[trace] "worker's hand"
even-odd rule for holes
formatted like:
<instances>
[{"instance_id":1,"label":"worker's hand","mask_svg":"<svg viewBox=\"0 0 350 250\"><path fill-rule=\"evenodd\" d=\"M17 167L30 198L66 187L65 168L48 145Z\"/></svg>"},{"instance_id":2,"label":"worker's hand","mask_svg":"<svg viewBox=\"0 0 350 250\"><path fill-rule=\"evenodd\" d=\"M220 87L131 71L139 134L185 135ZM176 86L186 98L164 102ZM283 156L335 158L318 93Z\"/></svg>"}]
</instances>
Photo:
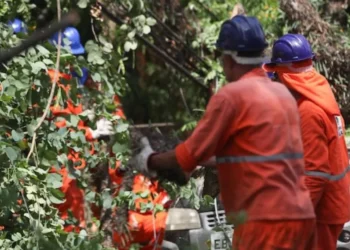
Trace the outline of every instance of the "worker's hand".
<instances>
[{"instance_id":1,"label":"worker's hand","mask_svg":"<svg viewBox=\"0 0 350 250\"><path fill-rule=\"evenodd\" d=\"M102 138L100 137L110 136L115 134L115 131L114 131L112 122L109 121L104 118L103 118L98 121L97 120L96 126L96 130L91 130L92 136L95 139Z\"/></svg>"},{"instance_id":2,"label":"worker's hand","mask_svg":"<svg viewBox=\"0 0 350 250\"><path fill-rule=\"evenodd\" d=\"M155 153L151 146L147 137L142 137L140 141L141 151L140 153L135 156L133 160L135 165L134 167L141 173L148 177L153 178L157 177L157 173L154 171L149 170L148 165L148 160L151 155Z\"/></svg>"}]
</instances>

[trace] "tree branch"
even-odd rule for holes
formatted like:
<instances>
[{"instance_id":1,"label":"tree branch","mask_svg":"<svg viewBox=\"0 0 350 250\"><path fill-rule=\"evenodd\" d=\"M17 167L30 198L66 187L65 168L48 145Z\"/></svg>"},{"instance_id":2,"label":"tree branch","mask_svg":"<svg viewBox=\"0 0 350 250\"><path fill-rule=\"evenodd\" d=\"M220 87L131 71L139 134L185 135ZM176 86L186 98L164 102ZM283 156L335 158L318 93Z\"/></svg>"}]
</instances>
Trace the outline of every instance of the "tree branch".
<instances>
[{"instance_id":1,"label":"tree branch","mask_svg":"<svg viewBox=\"0 0 350 250\"><path fill-rule=\"evenodd\" d=\"M56 66L53 82L50 93L45 110L38 123L34 130L34 134L32 140L30 150L27 156L27 164L33 152L35 147L37 134L37 130L40 128L46 117L50 108L54 95L56 86L58 79L60 60L62 34L60 30L58 34L57 56L56 63L55 68ZM60 1L57 1L57 11L58 23L61 19L61 10Z\"/></svg>"}]
</instances>

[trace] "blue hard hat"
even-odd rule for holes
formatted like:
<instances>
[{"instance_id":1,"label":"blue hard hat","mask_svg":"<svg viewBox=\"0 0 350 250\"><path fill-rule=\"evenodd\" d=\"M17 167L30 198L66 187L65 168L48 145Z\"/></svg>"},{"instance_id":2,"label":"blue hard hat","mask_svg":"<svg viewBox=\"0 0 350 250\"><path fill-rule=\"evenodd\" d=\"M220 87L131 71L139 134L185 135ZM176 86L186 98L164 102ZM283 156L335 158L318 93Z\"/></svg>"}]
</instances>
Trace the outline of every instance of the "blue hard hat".
<instances>
[{"instance_id":1,"label":"blue hard hat","mask_svg":"<svg viewBox=\"0 0 350 250\"><path fill-rule=\"evenodd\" d=\"M85 52L85 50L82 44L81 45L80 35L77 29L73 27L68 27L63 31L62 42L65 38L69 40L70 44L69 44L72 54L77 55L84 54ZM51 42L57 44L58 44L58 33L55 33L51 39Z\"/></svg>"},{"instance_id":2,"label":"blue hard hat","mask_svg":"<svg viewBox=\"0 0 350 250\"><path fill-rule=\"evenodd\" d=\"M77 77L80 85L84 85L86 82L88 78L89 72L87 68L83 67L82 70L82 76L80 76L76 73L78 72L72 71L72 75L73 77Z\"/></svg>"},{"instance_id":3,"label":"blue hard hat","mask_svg":"<svg viewBox=\"0 0 350 250\"><path fill-rule=\"evenodd\" d=\"M263 51L268 45L265 39L264 32L260 23L257 18L253 17L249 17L241 15L237 15L231 19L226 21L222 24L219 36L216 45L217 48L223 50L242 52L256 52Z\"/></svg>"},{"instance_id":4,"label":"blue hard hat","mask_svg":"<svg viewBox=\"0 0 350 250\"><path fill-rule=\"evenodd\" d=\"M273 64L279 64L296 62L314 58L314 54L310 44L304 36L299 34L287 34L278 39L274 44L272 50L272 56L271 61L266 65Z\"/></svg>"},{"instance_id":5,"label":"blue hard hat","mask_svg":"<svg viewBox=\"0 0 350 250\"><path fill-rule=\"evenodd\" d=\"M27 33L27 31L26 26L24 22L17 18L13 20L8 22L8 25L13 29L14 33Z\"/></svg>"}]
</instances>

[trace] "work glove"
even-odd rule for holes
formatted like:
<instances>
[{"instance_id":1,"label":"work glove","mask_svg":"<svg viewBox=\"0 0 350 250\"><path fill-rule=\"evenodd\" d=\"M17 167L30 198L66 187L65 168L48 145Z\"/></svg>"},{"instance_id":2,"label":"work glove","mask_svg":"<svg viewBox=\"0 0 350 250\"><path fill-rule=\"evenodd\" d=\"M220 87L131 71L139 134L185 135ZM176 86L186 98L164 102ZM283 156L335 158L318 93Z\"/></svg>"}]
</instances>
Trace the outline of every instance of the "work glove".
<instances>
[{"instance_id":1,"label":"work glove","mask_svg":"<svg viewBox=\"0 0 350 250\"><path fill-rule=\"evenodd\" d=\"M157 173L158 172L149 170L148 165L148 160L151 155L155 153L155 152L152 148L147 137L142 137L140 141L141 150L140 153L133 157L132 162L133 167L137 169L139 172L148 177L152 178L156 178L157 177Z\"/></svg>"},{"instance_id":2,"label":"work glove","mask_svg":"<svg viewBox=\"0 0 350 250\"><path fill-rule=\"evenodd\" d=\"M90 128L93 139L97 139L103 137L114 135L115 133L112 122L109 121L104 118L101 119L96 122L96 130L93 130L91 129Z\"/></svg>"}]
</instances>

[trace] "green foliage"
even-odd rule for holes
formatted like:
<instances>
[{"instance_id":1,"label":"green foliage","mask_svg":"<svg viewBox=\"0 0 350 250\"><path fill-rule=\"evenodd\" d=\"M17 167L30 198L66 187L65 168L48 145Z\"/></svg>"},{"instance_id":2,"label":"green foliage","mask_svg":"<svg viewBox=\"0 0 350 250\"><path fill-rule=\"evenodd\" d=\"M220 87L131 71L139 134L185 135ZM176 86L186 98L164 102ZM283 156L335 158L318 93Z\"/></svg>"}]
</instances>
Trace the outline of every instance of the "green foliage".
<instances>
[{"instance_id":1,"label":"green foliage","mask_svg":"<svg viewBox=\"0 0 350 250\"><path fill-rule=\"evenodd\" d=\"M30 0L3 0L1 1L0 10L0 18L13 18L19 15L23 16L24 20L29 20L30 18L30 10L36 7L35 6L35 5L30 3Z\"/></svg>"},{"instance_id":2,"label":"green foliage","mask_svg":"<svg viewBox=\"0 0 350 250\"><path fill-rule=\"evenodd\" d=\"M80 100L75 96L82 91L76 79L67 80L59 79L62 84L71 86L71 90L68 96L61 88L56 88L55 93L56 98L53 103L48 103L48 99L52 86L51 80L45 71L54 68L57 57L57 49L48 42L43 43L31 48L20 56L15 58L1 69L0 78L1 86L0 101L0 208L0 249L103 249L100 243L103 239L102 233L98 232L92 235L83 230L78 234L62 232L64 222L60 219L57 210L54 206L64 202L64 195L59 189L62 185L62 178L60 174L50 172L51 168L59 169L63 164L71 170L70 177L78 180L80 186L89 194L89 170L104 161L115 164L116 159L125 160L129 150L121 150L121 147L127 148L128 142L127 124L111 114L114 94L122 95L126 88L125 79L116 66L123 67L122 55L114 50L113 45L100 36L98 42L90 40L86 44L87 60L83 57L76 57L71 54L68 48L61 48L59 71L70 74L70 67L81 74L81 67L87 67L93 79L97 82L101 82L103 94L94 90L87 95L98 104L95 108L97 117L104 117L119 124L115 128L117 133L115 139L117 147L112 145L117 155L113 157L106 151L101 149L107 146L105 142L95 142L94 146L97 153L92 156L89 152L91 144L86 141L84 133L78 129L78 123L85 116L66 115L67 128L57 129L54 123L46 118L42 124L36 132L37 138L32 145L34 131L47 105L59 105L63 107L69 98L78 103L82 101L86 108L86 104L84 97ZM6 19L21 13L30 20L28 1L5 1L0 10L1 16ZM25 37L17 37L5 24L0 24L0 48L7 48L13 47ZM87 163L87 167L79 170L74 168L74 163L68 159L69 149L73 149L77 152L84 152L84 158ZM89 203L99 203L102 199L104 207L110 206L108 196L103 193L95 197L91 195L86 197ZM84 9L88 1L79 1L79 6ZM30 147L34 152L31 157L27 159ZM72 217L71 222L75 223Z\"/></svg>"},{"instance_id":3,"label":"green foliage","mask_svg":"<svg viewBox=\"0 0 350 250\"><path fill-rule=\"evenodd\" d=\"M103 117L115 123L116 136L108 143L102 141L94 142L95 154L90 154L89 150L91 145L86 139L83 131L78 129L78 123L82 120L86 121L86 113L65 116L67 128L58 129L50 119L50 112L37 131L34 131L47 105L52 85L46 71L54 68L57 57L57 49L46 41L23 53L1 68L0 73L0 249L105 249L101 243L106 236L101 232L90 233L93 222L98 226L100 222L95 218L90 219L88 228L77 234L63 232L64 223L77 224L72 216L65 222L61 220L55 206L64 202L64 195L59 189L62 185L62 176L52 172L52 168L59 170L61 166L67 166L70 175L85 192L85 201L89 204L95 204L106 209L126 204L133 209L135 199L147 197L147 193L120 192L114 199L109 188L97 193L90 185L90 170L96 168L98 164L104 162L114 165L116 160L127 162L130 153L129 144L128 123L111 114L116 108L112 100L115 93L120 96L129 95L122 103L137 110L136 102L148 110L148 121L179 121L186 124L180 129L184 132L193 130L202 115L208 100L201 90L188 79L161 61L154 59L152 54L146 53L148 60L144 70L148 77L143 79L133 71L138 65L134 55L139 51L144 52L148 50L136 40L137 35L145 37L150 41L157 42L157 37L152 35L152 29L158 26L156 20L147 15L147 11L156 1L131 0L109 1L122 5L130 18L126 24L115 29L115 40L110 41L102 35L97 35L96 40L88 40L85 45L87 56L74 57L67 47L61 49L59 71L69 74L71 67L80 75L83 67L87 67L93 80L100 83L103 93L82 89L75 78L68 80L59 80L64 84L71 84L71 90L68 96L62 89L56 88L55 93L56 99L50 104L63 106L69 97L75 103L82 102L85 107L95 103L96 117ZM254 15L261 21L270 45L277 37L292 30L295 25L286 23L284 14L280 9L276 0L243 1L187 0L181 2L182 20L186 20L193 31L177 30L186 45L195 51L210 67L204 67L196 64L197 69L190 73L203 80L205 84L214 86L215 93L225 82L220 62L214 55L214 46L222 21L229 18L235 4L241 2L249 15ZM30 15L30 10L34 7L29 0L3 0L0 9L0 47L5 49L17 45L26 35L14 35L5 23L10 19L20 15L29 23L35 25L35 21ZM171 183L163 183L173 199L183 198L189 201L192 207L208 206L214 201L209 197L197 197L195 181L191 180L187 186L181 188ZM88 15L91 0L67 1L61 1L63 12L74 7L80 7L81 13ZM82 153L87 164L85 169L76 169L74 163L69 158L69 148ZM142 205L142 211L160 212L165 208L148 203ZM167 10L163 17L168 25L176 24L176 18ZM317 68L327 76L328 69L326 64L318 63ZM312 1L315 7L322 9L324 1ZM340 75L333 78L343 84L347 81ZM344 43L350 44L346 31L342 36ZM56 1L48 1L51 8L55 10ZM104 148L109 148L114 154L113 158ZM28 153L32 148L33 154L28 159ZM138 113L131 113L133 118L138 117ZM35 145L31 144L36 133ZM77 98L78 93L82 95L81 99ZM94 129L94 123L88 124ZM90 29L89 25L83 29Z\"/></svg>"}]
</instances>

